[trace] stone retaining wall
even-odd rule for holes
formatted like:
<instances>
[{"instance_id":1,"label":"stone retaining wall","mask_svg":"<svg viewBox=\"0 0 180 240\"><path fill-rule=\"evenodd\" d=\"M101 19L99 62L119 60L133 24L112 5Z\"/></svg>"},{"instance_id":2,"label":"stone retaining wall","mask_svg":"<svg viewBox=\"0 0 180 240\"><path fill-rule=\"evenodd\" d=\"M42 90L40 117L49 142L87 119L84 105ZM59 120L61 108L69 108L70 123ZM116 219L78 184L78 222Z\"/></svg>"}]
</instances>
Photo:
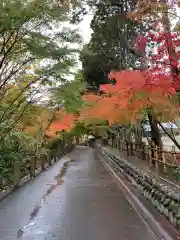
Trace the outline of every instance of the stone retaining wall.
<instances>
[{"instance_id":1,"label":"stone retaining wall","mask_svg":"<svg viewBox=\"0 0 180 240\"><path fill-rule=\"evenodd\" d=\"M168 183L159 178L159 179L156 178L151 174L128 162L124 159L119 157L114 154L108 149L104 147L100 146L100 153L107 162L113 164L113 168L116 172L116 173L120 172L138 189L143 196L151 202L158 211L162 214L178 229L180 229L180 188L170 183Z\"/></svg>"}]
</instances>

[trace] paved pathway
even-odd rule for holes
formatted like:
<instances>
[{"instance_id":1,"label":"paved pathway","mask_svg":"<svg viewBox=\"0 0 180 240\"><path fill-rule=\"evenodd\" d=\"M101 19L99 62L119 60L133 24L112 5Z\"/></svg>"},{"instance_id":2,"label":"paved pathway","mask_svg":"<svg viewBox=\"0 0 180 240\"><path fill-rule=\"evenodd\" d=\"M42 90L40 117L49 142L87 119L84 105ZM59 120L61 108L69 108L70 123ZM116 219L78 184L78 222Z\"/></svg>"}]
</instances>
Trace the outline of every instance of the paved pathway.
<instances>
[{"instance_id":1,"label":"paved pathway","mask_svg":"<svg viewBox=\"0 0 180 240\"><path fill-rule=\"evenodd\" d=\"M95 159L93 150L87 147L81 147L76 149L70 154L65 157L55 165L31 182L27 184L2 201L0 204L0 240L13 240L17 239L28 240L107 240L150 240L154 239L152 234L140 219L139 217L131 207L110 176L99 161ZM69 158L75 160L69 167L63 181L58 181L56 176L58 176L63 165Z\"/></svg>"}]
</instances>

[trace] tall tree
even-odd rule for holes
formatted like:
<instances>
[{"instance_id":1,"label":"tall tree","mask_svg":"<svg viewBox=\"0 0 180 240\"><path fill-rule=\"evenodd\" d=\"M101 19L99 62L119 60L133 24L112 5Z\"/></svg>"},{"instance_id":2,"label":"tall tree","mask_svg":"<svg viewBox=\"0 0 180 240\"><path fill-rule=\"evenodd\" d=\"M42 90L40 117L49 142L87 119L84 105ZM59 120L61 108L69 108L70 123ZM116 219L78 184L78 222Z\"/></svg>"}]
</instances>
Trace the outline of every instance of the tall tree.
<instances>
[{"instance_id":1,"label":"tall tree","mask_svg":"<svg viewBox=\"0 0 180 240\"><path fill-rule=\"evenodd\" d=\"M75 53L77 49L69 48L68 43L80 42L80 39L77 33L66 28L60 28L56 30L63 22L68 20L70 15L69 13L73 3L70 0L63 4L58 1L40 1L42 0L26 2L18 0L14 1L5 0L0 2L0 12L1 16L0 25L0 100L1 104L0 115L0 124L3 123L12 116L16 116L15 122L18 122L27 111L29 105L39 101L39 96L43 91L47 90L47 85L52 85L65 80L65 77L73 66L76 61Z\"/></svg>"},{"instance_id":2,"label":"tall tree","mask_svg":"<svg viewBox=\"0 0 180 240\"><path fill-rule=\"evenodd\" d=\"M126 1L104 1L100 0L98 1L90 1L89 5L94 7L94 16L91 22L91 27L93 31L90 43L85 46L82 52L81 57L84 73L85 80L90 84L94 86L98 86L103 83L108 83L108 79L107 74L112 70L116 70L130 68L128 67L134 68L138 66L138 56L134 54L131 47L133 40L139 33L143 31L143 25L135 23L126 17L127 12L135 8L135 1L128 0Z\"/></svg>"},{"instance_id":3,"label":"tall tree","mask_svg":"<svg viewBox=\"0 0 180 240\"><path fill-rule=\"evenodd\" d=\"M179 91L179 65L178 60L179 56L178 52L177 43L179 41L179 37L177 34L171 33L171 28L170 19L177 17L175 11L176 7L177 7L175 1L169 2L165 0L161 1L151 1L141 0L137 2L136 9L129 14L130 18L138 21L145 22L151 21L153 24L154 32L147 33L143 41L145 46L148 44L146 43L151 41L152 45L153 44L152 48L156 47L157 49L158 55L154 54L154 58L150 60L156 74L160 74L169 75L169 72L173 80L174 86L177 92ZM162 143L158 127L158 123L157 119L152 115L153 109L148 114L149 121L151 128L151 133L153 142L157 145L162 145ZM178 144L174 137L169 135L175 144L176 145ZM145 53L143 58L147 60L147 55L146 57Z\"/></svg>"}]
</instances>

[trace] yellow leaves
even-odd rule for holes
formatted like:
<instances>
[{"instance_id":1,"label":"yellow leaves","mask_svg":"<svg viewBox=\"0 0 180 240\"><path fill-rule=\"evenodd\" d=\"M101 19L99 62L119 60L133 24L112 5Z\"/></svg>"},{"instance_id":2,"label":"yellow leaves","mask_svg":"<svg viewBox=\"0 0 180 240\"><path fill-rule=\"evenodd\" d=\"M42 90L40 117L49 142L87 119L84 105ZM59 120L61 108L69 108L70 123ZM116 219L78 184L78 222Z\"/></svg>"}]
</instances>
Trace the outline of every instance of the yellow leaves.
<instances>
[{"instance_id":1,"label":"yellow leaves","mask_svg":"<svg viewBox=\"0 0 180 240\"><path fill-rule=\"evenodd\" d=\"M31 65L27 66L26 65L25 70L31 70L35 68Z\"/></svg>"}]
</instances>

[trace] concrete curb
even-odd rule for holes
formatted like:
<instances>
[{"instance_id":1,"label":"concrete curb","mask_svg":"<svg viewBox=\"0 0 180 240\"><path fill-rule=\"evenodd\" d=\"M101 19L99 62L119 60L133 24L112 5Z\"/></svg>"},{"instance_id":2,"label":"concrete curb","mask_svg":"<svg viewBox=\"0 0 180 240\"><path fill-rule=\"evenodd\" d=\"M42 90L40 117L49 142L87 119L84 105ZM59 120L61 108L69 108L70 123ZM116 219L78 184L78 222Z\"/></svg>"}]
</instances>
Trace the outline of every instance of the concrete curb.
<instances>
[{"instance_id":1,"label":"concrete curb","mask_svg":"<svg viewBox=\"0 0 180 240\"><path fill-rule=\"evenodd\" d=\"M122 177L120 173L117 173L121 176L118 176L110 166L103 160L105 159L101 159L101 161L105 167L115 179L118 185L118 186L124 194L127 200L134 209L145 224L148 229L153 233L154 237L154 239L159 240L174 240L163 228L150 212L144 205L135 195L129 188L128 186L123 179L123 175Z\"/></svg>"}]
</instances>

